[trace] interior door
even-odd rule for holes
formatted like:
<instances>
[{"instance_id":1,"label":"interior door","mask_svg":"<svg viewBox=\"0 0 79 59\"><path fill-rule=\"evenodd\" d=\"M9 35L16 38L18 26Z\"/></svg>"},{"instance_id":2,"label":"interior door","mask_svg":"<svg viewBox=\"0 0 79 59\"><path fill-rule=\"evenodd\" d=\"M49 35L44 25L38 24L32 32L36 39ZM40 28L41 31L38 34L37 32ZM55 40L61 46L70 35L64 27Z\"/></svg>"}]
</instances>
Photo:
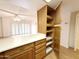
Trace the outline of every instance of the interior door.
<instances>
[{"instance_id":1,"label":"interior door","mask_svg":"<svg viewBox=\"0 0 79 59\"><path fill-rule=\"evenodd\" d=\"M75 50L79 49L79 12L77 13L76 14L76 19L75 30Z\"/></svg>"},{"instance_id":2,"label":"interior door","mask_svg":"<svg viewBox=\"0 0 79 59\"><path fill-rule=\"evenodd\" d=\"M69 47L74 48L75 44L75 33L74 35L75 31L76 17L76 13L74 12L70 14L72 15L71 16L69 29Z\"/></svg>"}]
</instances>

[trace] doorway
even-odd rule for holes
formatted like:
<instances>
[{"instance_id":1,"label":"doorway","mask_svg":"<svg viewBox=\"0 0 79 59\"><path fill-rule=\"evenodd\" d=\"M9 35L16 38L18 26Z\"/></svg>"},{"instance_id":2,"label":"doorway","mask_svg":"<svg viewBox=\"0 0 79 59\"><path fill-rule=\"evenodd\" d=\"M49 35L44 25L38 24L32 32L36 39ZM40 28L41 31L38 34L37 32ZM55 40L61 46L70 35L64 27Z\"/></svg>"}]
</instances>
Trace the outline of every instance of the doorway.
<instances>
[{"instance_id":1,"label":"doorway","mask_svg":"<svg viewBox=\"0 0 79 59\"><path fill-rule=\"evenodd\" d=\"M79 50L79 12L73 12L71 15L70 25L69 36L69 47L74 48L75 52L78 48Z\"/></svg>"},{"instance_id":2,"label":"doorway","mask_svg":"<svg viewBox=\"0 0 79 59\"><path fill-rule=\"evenodd\" d=\"M76 19L75 21L76 17L75 18L76 15L74 11L73 13L71 13L70 25L69 34L69 47L74 48L75 46L75 41L74 43L75 39L75 33L74 35L75 31L75 27Z\"/></svg>"}]
</instances>

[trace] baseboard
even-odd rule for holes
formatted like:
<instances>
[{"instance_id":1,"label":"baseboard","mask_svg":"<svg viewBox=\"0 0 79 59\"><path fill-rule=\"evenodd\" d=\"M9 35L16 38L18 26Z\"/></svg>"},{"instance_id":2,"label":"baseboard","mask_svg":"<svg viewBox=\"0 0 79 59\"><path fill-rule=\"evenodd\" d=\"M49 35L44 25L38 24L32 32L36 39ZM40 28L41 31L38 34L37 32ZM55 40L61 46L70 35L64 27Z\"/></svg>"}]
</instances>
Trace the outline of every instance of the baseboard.
<instances>
[{"instance_id":1,"label":"baseboard","mask_svg":"<svg viewBox=\"0 0 79 59\"><path fill-rule=\"evenodd\" d=\"M70 48L66 45L61 44L59 45L66 48Z\"/></svg>"}]
</instances>

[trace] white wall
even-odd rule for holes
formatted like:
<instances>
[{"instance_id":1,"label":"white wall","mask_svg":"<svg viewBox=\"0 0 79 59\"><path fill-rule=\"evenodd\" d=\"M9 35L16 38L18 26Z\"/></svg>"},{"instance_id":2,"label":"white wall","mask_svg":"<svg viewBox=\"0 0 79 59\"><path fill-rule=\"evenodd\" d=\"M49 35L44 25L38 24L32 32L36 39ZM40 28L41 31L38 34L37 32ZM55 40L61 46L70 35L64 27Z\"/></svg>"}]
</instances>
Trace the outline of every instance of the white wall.
<instances>
[{"instance_id":1,"label":"white wall","mask_svg":"<svg viewBox=\"0 0 79 59\"><path fill-rule=\"evenodd\" d=\"M2 23L0 23L0 35L1 37L8 37L11 36L11 24L15 22L14 19L16 18L14 16L3 16L2 19L1 19ZM37 14L35 14L34 16L28 16L25 19L23 19L24 21L21 22L27 23L31 25L31 29L30 30L32 30L31 34L34 34L37 33ZM2 31L1 30L2 29ZM2 32L3 31L3 33ZM2 27L2 28L1 27ZM1 34L2 33L2 34ZM2 36L1 35L2 35Z\"/></svg>"},{"instance_id":2,"label":"white wall","mask_svg":"<svg viewBox=\"0 0 79 59\"><path fill-rule=\"evenodd\" d=\"M6 37L11 36L11 26L12 18L9 16L5 17L2 17L2 25L3 33L3 37Z\"/></svg>"},{"instance_id":3,"label":"white wall","mask_svg":"<svg viewBox=\"0 0 79 59\"><path fill-rule=\"evenodd\" d=\"M70 24L71 16L72 12L78 11L79 9L79 5L78 7L79 3L79 0L63 0L62 5L61 3L61 8L60 12L62 21L61 24L62 28L61 35L61 45L68 48L70 43L72 46L73 41L71 40L70 39L69 35L70 31L69 33L70 28ZM68 42L71 41L71 43ZM67 23L67 24L66 25L66 23ZM73 36L73 35L72 34L72 36Z\"/></svg>"},{"instance_id":4,"label":"white wall","mask_svg":"<svg viewBox=\"0 0 79 59\"><path fill-rule=\"evenodd\" d=\"M69 36L69 30L70 18L70 11L62 2L61 7L60 13L61 15L61 21L62 19L61 26L61 41L60 39L61 43L60 44L65 47L68 48L68 44Z\"/></svg>"},{"instance_id":5,"label":"white wall","mask_svg":"<svg viewBox=\"0 0 79 59\"><path fill-rule=\"evenodd\" d=\"M2 37L2 18L0 16L0 37Z\"/></svg>"}]
</instances>

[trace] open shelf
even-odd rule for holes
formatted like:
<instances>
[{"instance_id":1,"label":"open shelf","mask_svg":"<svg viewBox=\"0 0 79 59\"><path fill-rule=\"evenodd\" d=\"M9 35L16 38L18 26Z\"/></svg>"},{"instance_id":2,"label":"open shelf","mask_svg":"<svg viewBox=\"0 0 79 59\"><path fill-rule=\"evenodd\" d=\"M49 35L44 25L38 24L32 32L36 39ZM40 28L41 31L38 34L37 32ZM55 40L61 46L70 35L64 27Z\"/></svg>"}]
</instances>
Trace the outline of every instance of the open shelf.
<instances>
[{"instance_id":1,"label":"open shelf","mask_svg":"<svg viewBox=\"0 0 79 59\"><path fill-rule=\"evenodd\" d=\"M53 32L53 30L47 30L47 33Z\"/></svg>"},{"instance_id":2,"label":"open shelf","mask_svg":"<svg viewBox=\"0 0 79 59\"><path fill-rule=\"evenodd\" d=\"M59 24L55 25L53 26L55 27L61 27L61 25Z\"/></svg>"},{"instance_id":3,"label":"open shelf","mask_svg":"<svg viewBox=\"0 0 79 59\"><path fill-rule=\"evenodd\" d=\"M48 47L46 50L46 54L48 54L54 49L52 47Z\"/></svg>"},{"instance_id":4,"label":"open shelf","mask_svg":"<svg viewBox=\"0 0 79 59\"><path fill-rule=\"evenodd\" d=\"M52 40L52 37L47 37L46 40L48 41Z\"/></svg>"},{"instance_id":5,"label":"open shelf","mask_svg":"<svg viewBox=\"0 0 79 59\"><path fill-rule=\"evenodd\" d=\"M54 43L52 42L54 41L49 41L51 42L47 42L46 46L48 46Z\"/></svg>"},{"instance_id":6,"label":"open shelf","mask_svg":"<svg viewBox=\"0 0 79 59\"><path fill-rule=\"evenodd\" d=\"M47 24L47 27L53 27L53 24Z\"/></svg>"},{"instance_id":7,"label":"open shelf","mask_svg":"<svg viewBox=\"0 0 79 59\"><path fill-rule=\"evenodd\" d=\"M51 47L55 45L53 44L54 42L54 34L55 32L54 31L55 27L54 29L55 19L56 11L52 9L52 8L48 6L44 6L42 9L38 10L38 15L37 13L38 17L38 32L46 34L46 38L47 36L46 41L47 45L46 43L47 46L46 49L46 53L47 53L51 52L53 48ZM46 10L47 10L47 11L46 12Z\"/></svg>"}]
</instances>

